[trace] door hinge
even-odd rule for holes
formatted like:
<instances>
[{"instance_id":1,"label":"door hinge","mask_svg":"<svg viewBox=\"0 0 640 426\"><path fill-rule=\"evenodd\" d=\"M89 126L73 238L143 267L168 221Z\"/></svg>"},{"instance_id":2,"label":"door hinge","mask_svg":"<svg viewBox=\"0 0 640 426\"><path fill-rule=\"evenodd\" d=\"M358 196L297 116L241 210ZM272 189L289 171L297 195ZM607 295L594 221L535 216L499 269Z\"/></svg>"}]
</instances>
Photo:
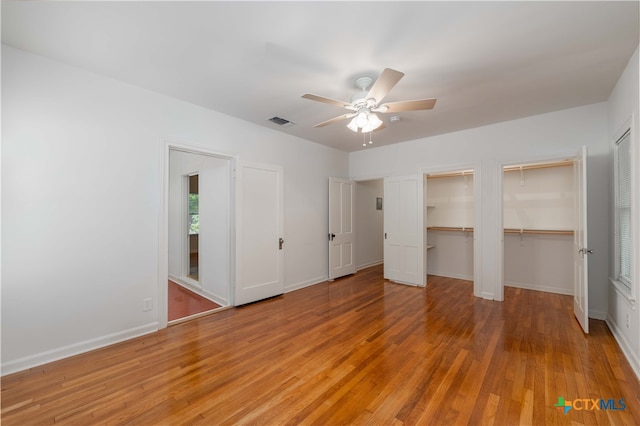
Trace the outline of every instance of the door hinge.
<instances>
[{"instance_id":1,"label":"door hinge","mask_svg":"<svg viewBox=\"0 0 640 426\"><path fill-rule=\"evenodd\" d=\"M279 238L279 250L282 250L283 248L284 240L283 238Z\"/></svg>"}]
</instances>

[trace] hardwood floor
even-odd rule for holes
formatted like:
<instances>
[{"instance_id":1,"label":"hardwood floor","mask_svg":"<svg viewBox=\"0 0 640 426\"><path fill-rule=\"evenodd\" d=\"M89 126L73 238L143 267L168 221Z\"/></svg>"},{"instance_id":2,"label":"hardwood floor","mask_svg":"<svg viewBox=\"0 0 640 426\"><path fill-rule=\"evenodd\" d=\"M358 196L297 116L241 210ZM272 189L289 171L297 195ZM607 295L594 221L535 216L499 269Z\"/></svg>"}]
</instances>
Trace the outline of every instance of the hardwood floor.
<instances>
[{"instance_id":1,"label":"hardwood floor","mask_svg":"<svg viewBox=\"0 0 640 426\"><path fill-rule=\"evenodd\" d=\"M199 295L168 279L168 321L173 321L216 309L222 306Z\"/></svg>"},{"instance_id":2,"label":"hardwood floor","mask_svg":"<svg viewBox=\"0 0 640 426\"><path fill-rule=\"evenodd\" d=\"M640 385L603 321L590 321L591 335L584 336L572 314L572 297L512 288L505 289L505 303L473 298L471 282L430 276L427 290L383 281L380 267L373 267L347 278L321 284L258 303L221 312L170 327L153 334L2 378L2 425L72 424L77 425L112 424L166 425L183 424L223 425L232 424L359 424L378 425L423 424L488 425L535 424L640 424ZM615 399L617 409L592 410L593 406L576 400ZM576 405L565 414L557 405L560 396Z\"/></svg>"}]
</instances>

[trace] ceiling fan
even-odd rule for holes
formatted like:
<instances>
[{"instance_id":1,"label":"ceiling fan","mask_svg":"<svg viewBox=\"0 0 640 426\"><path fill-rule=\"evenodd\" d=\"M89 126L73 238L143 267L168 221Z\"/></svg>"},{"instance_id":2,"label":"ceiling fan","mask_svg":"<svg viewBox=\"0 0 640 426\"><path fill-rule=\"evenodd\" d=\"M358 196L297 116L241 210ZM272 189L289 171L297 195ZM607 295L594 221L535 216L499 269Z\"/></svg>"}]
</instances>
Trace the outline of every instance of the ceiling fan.
<instances>
[{"instance_id":1,"label":"ceiling fan","mask_svg":"<svg viewBox=\"0 0 640 426\"><path fill-rule=\"evenodd\" d=\"M382 103L383 99L405 74L386 67L374 84L371 77L366 76L356 79L355 84L361 91L353 96L350 102L346 102L312 94L304 94L302 98L338 106L346 109L350 112L320 123L313 127L323 127L347 119L353 119L347 126L351 131L366 133L380 128L384 125L375 113L387 113L424 110L433 109L437 99L425 99Z\"/></svg>"}]
</instances>

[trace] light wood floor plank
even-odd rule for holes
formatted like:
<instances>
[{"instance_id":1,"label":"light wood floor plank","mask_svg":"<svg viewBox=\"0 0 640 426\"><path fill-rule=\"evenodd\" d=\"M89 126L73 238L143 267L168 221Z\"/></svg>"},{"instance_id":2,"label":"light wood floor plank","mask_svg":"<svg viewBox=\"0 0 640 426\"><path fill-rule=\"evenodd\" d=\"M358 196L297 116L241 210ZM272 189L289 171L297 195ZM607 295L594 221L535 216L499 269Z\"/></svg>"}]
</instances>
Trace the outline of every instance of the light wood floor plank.
<instances>
[{"instance_id":1,"label":"light wood floor plank","mask_svg":"<svg viewBox=\"0 0 640 426\"><path fill-rule=\"evenodd\" d=\"M381 265L330 283L323 283L247 306L224 311L173 326L152 334L2 378L2 424L7 426L112 424L169 425L253 424L276 425L336 424L409 425L421 424L486 425L521 424L640 424L640 385L604 322L590 320L590 335L584 335L572 313L572 297L506 287L504 303L474 298L472 282L432 276L426 289L400 285L383 280ZM556 406L559 396L569 400L586 398L625 399L626 410L571 410L566 414Z\"/></svg>"}]
</instances>

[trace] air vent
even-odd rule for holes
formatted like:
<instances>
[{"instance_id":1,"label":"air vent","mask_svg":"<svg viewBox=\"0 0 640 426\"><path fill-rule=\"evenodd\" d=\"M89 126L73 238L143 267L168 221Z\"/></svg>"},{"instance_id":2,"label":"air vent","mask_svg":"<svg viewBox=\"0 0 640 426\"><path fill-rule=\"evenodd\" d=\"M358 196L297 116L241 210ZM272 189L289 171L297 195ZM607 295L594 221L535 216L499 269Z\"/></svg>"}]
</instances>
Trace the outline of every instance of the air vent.
<instances>
[{"instance_id":1,"label":"air vent","mask_svg":"<svg viewBox=\"0 0 640 426\"><path fill-rule=\"evenodd\" d=\"M271 122L283 127L288 127L294 125L295 123L280 117L275 116L273 117L268 119L268 121L272 121Z\"/></svg>"}]
</instances>

